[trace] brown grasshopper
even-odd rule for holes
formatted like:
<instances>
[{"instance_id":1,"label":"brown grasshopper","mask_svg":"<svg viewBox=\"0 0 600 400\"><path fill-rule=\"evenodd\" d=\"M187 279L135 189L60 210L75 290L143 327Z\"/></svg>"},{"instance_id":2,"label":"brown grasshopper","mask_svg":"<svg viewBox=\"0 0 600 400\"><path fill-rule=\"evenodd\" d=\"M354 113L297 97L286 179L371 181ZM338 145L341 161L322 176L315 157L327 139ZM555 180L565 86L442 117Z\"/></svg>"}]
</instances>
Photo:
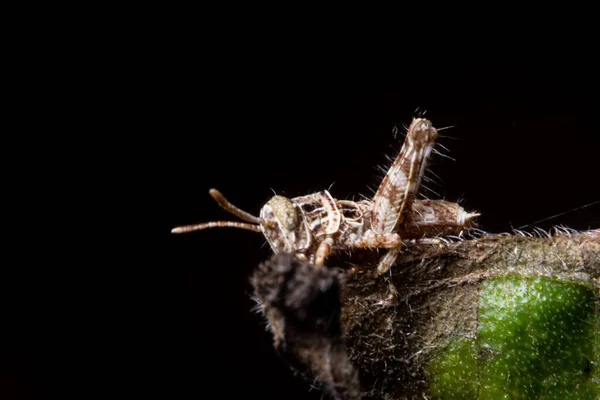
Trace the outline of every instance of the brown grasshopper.
<instances>
[{"instance_id":1,"label":"brown grasshopper","mask_svg":"<svg viewBox=\"0 0 600 400\"><path fill-rule=\"evenodd\" d=\"M284 252L293 253L298 260L320 266L324 265L325 260L333 251L372 248L389 250L379 263L377 273L382 274L389 270L399 254L403 239L429 238L445 234L455 234L472 226L472 220L480 214L467 212L458 204L440 200L414 200L438 133L429 120L419 118L414 119L408 130L402 149L385 176L372 200L351 201L334 199L327 190L291 199L276 195L267 202L260 211L260 217L256 217L234 206L215 188L208 192L222 208L248 222L217 221L174 228L172 233L182 233L217 227L230 227L262 232L275 253Z\"/></svg>"}]
</instances>

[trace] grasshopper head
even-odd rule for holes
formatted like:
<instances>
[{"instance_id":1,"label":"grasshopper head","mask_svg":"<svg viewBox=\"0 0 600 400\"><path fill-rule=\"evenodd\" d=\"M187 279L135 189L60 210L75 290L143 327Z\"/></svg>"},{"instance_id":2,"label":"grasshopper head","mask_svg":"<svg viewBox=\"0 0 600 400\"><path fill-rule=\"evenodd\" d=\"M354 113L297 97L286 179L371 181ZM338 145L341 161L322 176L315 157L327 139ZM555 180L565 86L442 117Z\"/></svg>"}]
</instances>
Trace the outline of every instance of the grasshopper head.
<instances>
[{"instance_id":1,"label":"grasshopper head","mask_svg":"<svg viewBox=\"0 0 600 400\"><path fill-rule=\"evenodd\" d=\"M310 240L305 224L301 223L300 215L292 201L282 196L275 196L265 204L261 210L259 218L245 212L228 202L222 194L215 189L211 189L209 193L221 207L249 223L229 221L216 221L174 228L171 233L183 233L210 228L227 227L250 230L263 233L275 253L282 252L294 252L303 247L302 245Z\"/></svg>"},{"instance_id":2,"label":"grasshopper head","mask_svg":"<svg viewBox=\"0 0 600 400\"><path fill-rule=\"evenodd\" d=\"M274 252L292 252L296 249L298 233L302 228L298 213L292 201L285 197L276 195L267 202L261 210L260 215L261 222L260 225L263 233L268 241Z\"/></svg>"}]
</instances>

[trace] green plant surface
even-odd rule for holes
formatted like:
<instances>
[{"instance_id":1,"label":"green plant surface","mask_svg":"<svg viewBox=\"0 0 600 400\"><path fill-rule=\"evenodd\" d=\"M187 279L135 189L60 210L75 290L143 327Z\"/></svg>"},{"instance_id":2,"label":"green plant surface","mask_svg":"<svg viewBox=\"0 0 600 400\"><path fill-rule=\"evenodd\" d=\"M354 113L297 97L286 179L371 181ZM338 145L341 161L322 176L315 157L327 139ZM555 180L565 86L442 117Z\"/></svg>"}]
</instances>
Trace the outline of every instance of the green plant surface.
<instances>
[{"instance_id":1,"label":"green plant surface","mask_svg":"<svg viewBox=\"0 0 600 400\"><path fill-rule=\"evenodd\" d=\"M454 339L434 355L427 369L431 395L438 399L564 399L600 399L599 340L598 294L586 287L573 283L540 278L504 277L483 281L479 299L479 323L476 340Z\"/></svg>"}]
</instances>

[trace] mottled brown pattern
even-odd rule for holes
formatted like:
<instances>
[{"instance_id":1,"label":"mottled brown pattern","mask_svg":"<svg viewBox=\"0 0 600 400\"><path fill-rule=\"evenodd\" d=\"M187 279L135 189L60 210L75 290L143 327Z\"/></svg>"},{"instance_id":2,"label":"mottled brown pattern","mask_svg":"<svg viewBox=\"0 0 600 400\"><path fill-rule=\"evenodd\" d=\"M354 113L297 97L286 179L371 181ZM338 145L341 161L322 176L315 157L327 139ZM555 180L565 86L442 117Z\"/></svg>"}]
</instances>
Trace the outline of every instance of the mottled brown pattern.
<instances>
[{"instance_id":1,"label":"mottled brown pattern","mask_svg":"<svg viewBox=\"0 0 600 400\"><path fill-rule=\"evenodd\" d=\"M392 232L398 223L402 221L405 210L409 209L412 202L417 194L422 176L426 167L427 161L437 137L437 131L427 119L414 119L408 130L402 149L380 185L373 199L371 228L378 233Z\"/></svg>"},{"instance_id":2,"label":"mottled brown pattern","mask_svg":"<svg viewBox=\"0 0 600 400\"><path fill-rule=\"evenodd\" d=\"M465 229L473 228L475 225L472 220L480 214L476 213L467 213L459 204L441 200L423 200L413 202L411 210L402 224L399 230L404 239L430 237L444 235L456 235Z\"/></svg>"},{"instance_id":3,"label":"mottled brown pattern","mask_svg":"<svg viewBox=\"0 0 600 400\"><path fill-rule=\"evenodd\" d=\"M329 255L341 251L352 251L363 248L390 249L381 259L377 269L378 274L384 274L394 263L404 239L426 238L440 235L457 234L471 226L471 220L479 214L465 212L458 204L437 200L414 200L438 132L427 119L418 118L413 120L400 153L386 175L372 201L364 200L356 202L334 199L327 190L290 199L275 195L261 210L259 218L239 209L230 203L216 189L211 189L210 193L220 206L244 220L255 224L245 224L234 222L214 222L175 228L174 234L216 227L235 227L262 232L275 253L285 252L293 254L298 260L322 266Z\"/></svg>"}]
</instances>

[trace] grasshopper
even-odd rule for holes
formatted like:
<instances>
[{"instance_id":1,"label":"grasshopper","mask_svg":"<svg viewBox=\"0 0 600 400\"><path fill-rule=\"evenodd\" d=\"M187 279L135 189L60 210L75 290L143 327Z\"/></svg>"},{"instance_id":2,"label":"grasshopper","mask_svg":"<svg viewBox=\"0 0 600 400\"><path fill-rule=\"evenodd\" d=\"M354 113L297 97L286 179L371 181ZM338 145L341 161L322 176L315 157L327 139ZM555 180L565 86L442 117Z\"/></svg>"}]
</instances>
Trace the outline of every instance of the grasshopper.
<instances>
[{"instance_id":1,"label":"grasshopper","mask_svg":"<svg viewBox=\"0 0 600 400\"><path fill-rule=\"evenodd\" d=\"M363 249L389 249L379 262L376 273L380 275L388 271L395 262L405 239L426 239L445 234L456 234L473 226L473 219L480 214L466 212L459 204L441 200L419 200L415 199L438 133L429 120L418 118L411 123L401 150L383 179L372 200L351 201L334 199L327 190L291 199L276 194L262 208L258 218L232 205L217 189L210 189L209 193L221 207L247 222L216 221L174 228L171 233L182 233L218 227L229 227L262 232L275 253L284 252L292 253L298 260L319 266L323 266L327 257L335 251Z\"/></svg>"}]
</instances>

